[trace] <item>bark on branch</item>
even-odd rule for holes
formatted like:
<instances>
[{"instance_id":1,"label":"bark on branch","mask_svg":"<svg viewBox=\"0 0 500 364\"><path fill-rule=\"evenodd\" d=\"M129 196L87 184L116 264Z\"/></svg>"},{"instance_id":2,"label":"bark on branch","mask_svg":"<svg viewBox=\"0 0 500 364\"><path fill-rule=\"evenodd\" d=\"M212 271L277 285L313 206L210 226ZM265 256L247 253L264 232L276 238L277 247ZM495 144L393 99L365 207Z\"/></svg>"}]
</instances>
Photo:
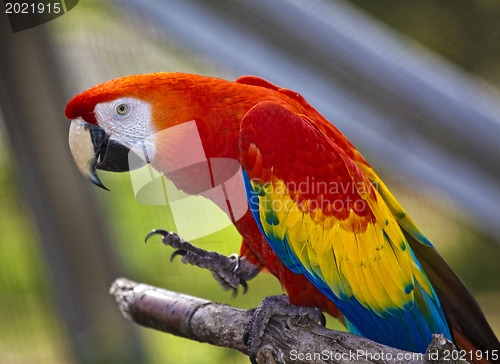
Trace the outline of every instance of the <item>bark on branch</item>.
<instances>
[{"instance_id":1,"label":"bark on branch","mask_svg":"<svg viewBox=\"0 0 500 364\"><path fill-rule=\"evenodd\" d=\"M246 325L252 317L253 310L244 310L140 283L134 282L125 278L117 278L109 291L115 298L121 312L128 319L140 325L193 340L233 349L248 355L247 349L243 341L243 333ZM453 360L452 351L458 349L441 335L435 335L425 354L411 353L383 345L347 332L340 332L327 329L307 319L286 319L272 318L266 328L262 342L266 343L257 354L257 363L379 363L434 363L463 363Z\"/></svg>"}]
</instances>

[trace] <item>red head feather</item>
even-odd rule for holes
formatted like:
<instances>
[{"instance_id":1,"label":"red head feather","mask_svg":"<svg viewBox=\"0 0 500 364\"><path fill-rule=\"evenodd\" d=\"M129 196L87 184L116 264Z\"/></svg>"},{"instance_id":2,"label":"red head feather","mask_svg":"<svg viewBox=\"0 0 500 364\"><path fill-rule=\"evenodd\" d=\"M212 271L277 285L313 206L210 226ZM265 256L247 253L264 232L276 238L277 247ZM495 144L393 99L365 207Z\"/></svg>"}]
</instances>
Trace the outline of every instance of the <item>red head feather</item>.
<instances>
[{"instance_id":1,"label":"red head feather","mask_svg":"<svg viewBox=\"0 0 500 364\"><path fill-rule=\"evenodd\" d=\"M128 76L108 81L93 87L75 96L67 105L65 110L65 114L68 119L74 119L81 116L86 122L93 124L97 123L94 113L94 108L98 103L110 101L120 97L134 97L148 101L153 101L161 92L163 99L167 99L168 95L166 91L166 87L169 89L183 79L192 78L192 75L177 73L153 73L149 74L144 74Z\"/></svg>"}]
</instances>

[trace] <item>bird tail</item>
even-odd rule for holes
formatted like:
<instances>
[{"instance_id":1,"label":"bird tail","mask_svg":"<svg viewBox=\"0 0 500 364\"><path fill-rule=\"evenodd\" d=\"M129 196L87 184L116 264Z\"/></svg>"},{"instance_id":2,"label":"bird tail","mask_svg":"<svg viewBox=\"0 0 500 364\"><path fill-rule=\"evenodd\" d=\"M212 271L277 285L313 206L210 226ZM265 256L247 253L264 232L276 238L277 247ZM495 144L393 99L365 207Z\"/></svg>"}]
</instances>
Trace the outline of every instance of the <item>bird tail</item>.
<instances>
[{"instance_id":1,"label":"bird tail","mask_svg":"<svg viewBox=\"0 0 500 364\"><path fill-rule=\"evenodd\" d=\"M445 316L448 322L455 344L467 354L469 361L480 363L498 363L500 352L500 344L487 321L477 302L461 280L452 270L444 260L437 252L435 248L420 241L403 228L405 235L410 246L430 281L440 301Z\"/></svg>"}]
</instances>

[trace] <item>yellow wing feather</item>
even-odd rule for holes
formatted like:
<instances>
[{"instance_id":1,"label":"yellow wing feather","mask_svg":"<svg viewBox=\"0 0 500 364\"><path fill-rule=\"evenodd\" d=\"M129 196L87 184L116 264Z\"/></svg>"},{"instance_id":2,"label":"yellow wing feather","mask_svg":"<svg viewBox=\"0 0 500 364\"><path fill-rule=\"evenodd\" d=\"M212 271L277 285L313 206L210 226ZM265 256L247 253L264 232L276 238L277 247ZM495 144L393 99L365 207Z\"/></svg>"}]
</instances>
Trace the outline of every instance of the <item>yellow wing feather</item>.
<instances>
[{"instance_id":1,"label":"yellow wing feather","mask_svg":"<svg viewBox=\"0 0 500 364\"><path fill-rule=\"evenodd\" d=\"M413 288L415 279L429 293L430 289L428 281L414 261L413 257L407 246L406 240L390 210L376 190L374 190L375 198L365 196L375 217L375 222L366 221L352 211L347 219L341 220L333 216L327 216L319 208L312 213L305 213L304 204L300 207L291 198L284 181L274 179L272 183L260 187L264 192L259 196L261 209L260 214L262 226L267 235L282 240L286 237L288 248L302 264L306 270L322 279L338 297L347 300L354 296L364 306L383 316L395 309L403 309L407 310L413 306Z\"/></svg>"}]
</instances>

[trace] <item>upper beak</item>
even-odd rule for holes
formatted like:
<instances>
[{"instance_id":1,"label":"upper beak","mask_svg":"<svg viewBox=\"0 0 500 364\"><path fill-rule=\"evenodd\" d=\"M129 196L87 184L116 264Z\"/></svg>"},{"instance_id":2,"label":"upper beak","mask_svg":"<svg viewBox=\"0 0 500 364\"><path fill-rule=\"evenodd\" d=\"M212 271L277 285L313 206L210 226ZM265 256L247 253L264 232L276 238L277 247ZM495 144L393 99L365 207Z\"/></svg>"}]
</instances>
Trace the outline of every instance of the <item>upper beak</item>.
<instances>
[{"instance_id":1,"label":"upper beak","mask_svg":"<svg viewBox=\"0 0 500 364\"><path fill-rule=\"evenodd\" d=\"M102 183L96 173L96 169L115 172L122 172L129 171L129 153L131 153L129 148L115 141L109 139L109 137L101 127L97 125L87 123L79 119L73 119L70 126L69 135L69 144L72 155L79 171L93 183L103 189L108 190Z\"/></svg>"}]
</instances>

